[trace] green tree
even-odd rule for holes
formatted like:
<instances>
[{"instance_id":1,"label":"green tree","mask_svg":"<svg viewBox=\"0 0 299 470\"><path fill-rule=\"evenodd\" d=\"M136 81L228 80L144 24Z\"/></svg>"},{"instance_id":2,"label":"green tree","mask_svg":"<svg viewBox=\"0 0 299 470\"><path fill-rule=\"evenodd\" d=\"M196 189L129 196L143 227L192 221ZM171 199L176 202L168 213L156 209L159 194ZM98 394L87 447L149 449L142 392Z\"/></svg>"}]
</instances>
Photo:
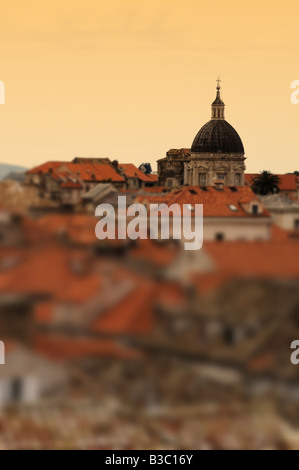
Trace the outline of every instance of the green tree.
<instances>
[{"instance_id":1,"label":"green tree","mask_svg":"<svg viewBox=\"0 0 299 470\"><path fill-rule=\"evenodd\" d=\"M251 187L253 191L257 194L263 195L274 194L279 192L279 188L280 178L276 175L273 174L269 171L262 171L258 176L253 179L253 183Z\"/></svg>"}]
</instances>

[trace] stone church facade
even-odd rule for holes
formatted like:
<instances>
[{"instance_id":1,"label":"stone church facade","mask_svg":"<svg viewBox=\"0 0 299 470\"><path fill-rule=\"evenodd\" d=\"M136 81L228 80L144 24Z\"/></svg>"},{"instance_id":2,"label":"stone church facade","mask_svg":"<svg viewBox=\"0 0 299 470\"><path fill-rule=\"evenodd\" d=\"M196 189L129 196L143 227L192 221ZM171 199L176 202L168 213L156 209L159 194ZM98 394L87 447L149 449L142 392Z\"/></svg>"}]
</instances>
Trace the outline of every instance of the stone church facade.
<instances>
[{"instance_id":1,"label":"stone church facade","mask_svg":"<svg viewBox=\"0 0 299 470\"><path fill-rule=\"evenodd\" d=\"M159 184L173 187L185 185L202 186L211 186L218 182L229 186L243 186L244 182L245 160L243 144L236 130L225 120L224 113L225 106L220 96L220 87L218 81L216 98L212 104L211 120L206 123L199 131L194 140L191 149L172 149L167 152L166 157L158 160L158 166Z\"/></svg>"}]
</instances>

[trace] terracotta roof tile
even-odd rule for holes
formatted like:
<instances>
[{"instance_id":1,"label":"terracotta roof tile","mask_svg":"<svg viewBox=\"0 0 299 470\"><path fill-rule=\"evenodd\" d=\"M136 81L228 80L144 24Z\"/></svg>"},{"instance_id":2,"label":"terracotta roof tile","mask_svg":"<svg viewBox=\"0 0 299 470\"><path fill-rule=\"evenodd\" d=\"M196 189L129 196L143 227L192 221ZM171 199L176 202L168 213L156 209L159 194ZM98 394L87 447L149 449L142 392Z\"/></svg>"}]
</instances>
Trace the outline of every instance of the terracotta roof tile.
<instances>
[{"instance_id":1,"label":"terracotta roof tile","mask_svg":"<svg viewBox=\"0 0 299 470\"><path fill-rule=\"evenodd\" d=\"M98 331L113 334L142 334L150 332L153 325L153 312L152 308L153 294L153 285L149 281L143 280L139 280L136 284L135 289L127 294L118 304L111 309L109 309L94 322L92 329Z\"/></svg>"},{"instance_id":2,"label":"terracotta roof tile","mask_svg":"<svg viewBox=\"0 0 299 470\"><path fill-rule=\"evenodd\" d=\"M58 178L60 172L62 176L66 174L68 170L78 177L84 181L93 181L97 182L108 181L110 180L114 182L125 182L124 178L120 175L117 172L111 165L107 164L76 163L66 162L47 162L26 172L29 174L40 173L52 173L54 178Z\"/></svg>"},{"instance_id":3,"label":"terracotta roof tile","mask_svg":"<svg viewBox=\"0 0 299 470\"><path fill-rule=\"evenodd\" d=\"M275 224L272 224L271 229L271 239L274 240L278 240L299 239L299 232L296 230L286 230Z\"/></svg>"},{"instance_id":4,"label":"terracotta roof tile","mask_svg":"<svg viewBox=\"0 0 299 470\"><path fill-rule=\"evenodd\" d=\"M280 190L288 191L296 191L299 187L299 177L293 174L277 174L277 175L280 179L280 181L278 185ZM245 181L250 185L252 185L253 181L254 178L259 176L259 173L251 174L248 173L244 175L245 177Z\"/></svg>"},{"instance_id":5,"label":"terracotta roof tile","mask_svg":"<svg viewBox=\"0 0 299 470\"><path fill-rule=\"evenodd\" d=\"M67 162L61 161L49 161L35 167L31 169L26 172L27 174L42 173L47 173L51 170L55 170L57 169Z\"/></svg>"},{"instance_id":6,"label":"terracotta roof tile","mask_svg":"<svg viewBox=\"0 0 299 470\"><path fill-rule=\"evenodd\" d=\"M116 170L109 165L100 164L72 163L67 163L63 165L65 165L68 169L79 177L84 181L108 181L110 180L114 182L124 182L124 178L116 172Z\"/></svg>"},{"instance_id":7,"label":"terracotta roof tile","mask_svg":"<svg viewBox=\"0 0 299 470\"><path fill-rule=\"evenodd\" d=\"M27 294L53 296L66 298L67 294L69 295L68 301L78 301L90 297L92 289L96 293L98 287L93 274L87 275L83 278L79 276L73 266L76 261L75 254L70 252L62 247L52 244L22 251L14 257L10 254L11 264L11 268L0 271L0 291L7 293ZM75 284L78 291L72 290ZM81 283L82 289L78 287Z\"/></svg>"},{"instance_id":8,"label":"terracotta roof tile","mask_svg":"<svg viewBox=\"0 0 299 470\"><path fill-rule=\"evenodd\" d=\"M204 217L264 217L270 217L269 213L262 204L262 213L257 215L250 213L243 207L243 204L247 204L251 201L260 201L250 188L246 187L225 187L221 190L214 187L206 187L205 189L195 186L189 186L170 193L164 194L160 196L155 196L141 195L136 197L136 202L145 204L164 203L169 205L174 204L178 204L182 208L183 204L192 206L196 204L203 204L203 209ZM232 210L231 206L235 206L237 210Z\"/></svg>"},{"instance_id":9,"label":"terracotta roof tile","mask_svg":"<svg viewBox=\"0 0 299 470\"><path fill-rule=\"evenodd\" d=\"M75 243L86 245L91 245L98 242L98 241L95 235L95 227L98 219L91 215L81 214L50 214L40 218L37 222L39 229L43 231L45 236L55 239L59 234L63 233L69 237L69 239Z\"/></svg>"},{"instance_id":10,"label":"terracotta roof tile","mask_svg":"<svg viewBox=\"0 0 299 470\"><path fill-rule=\"evenodd\" d=\"M205 242L203 248L212 258L217 268L218 272L226 273L229 277L235 276L250 277L284 278L294 279L299 279L299 241L295 239L293 240L248 241L239 241Z\"/></svg>"},{"instance_id":11,"label":"terracotta roof tile","mask_svg":"<svg viewBox=\"0 0 299 470\"><path fill-rule=\"evenodd\" d=\"M156 297L158 302L159 302L165 306L170 307L185 306L186 298L186 294L183 289L182 285L178 282L164 281L157 286L157 292Z\"/></svg>"},{"instance_id":12,"label":"terracotta roof tile","mask_svg":"<svg viewBox=\"0 0 299 470\"><path fill-rule=\"evenodd\" d=\"M170 192L170 188L165 186L154 186L152 187L146 187L142 189L143 192L148 193L168 193ZM151 174L150 176L152 176Z\"/></svg>"},{"instance_id":13,"label":"terracotta roof tile","mask_svg":"<svg viewBox=\"0 0 299 470\"><path fill-rule=\"evenodd\" d=\"M156 182L158 181L158 174L148 174L147 177Z\"/></svg>"},{"instance_id":14,"label":"terracotta roof tile","mask_svg":"<svg viewBox=\"0 0 299 470\"><path fill-rule=\"evenodd\" d=\"M52 322L53 316L53 303L51 302L41 302L36 305L34 309L34 321L39 324L48 324Z\"/></svg>"},{"instance_id":15,"label":"terracotta roof tile","mask_svg":"<svg viewBox=\"0 0 299 470\"><path fill-rule=\"evenodd\" d=\"M130 252L130 258L139 259L160 267L170 265L175 259L179 252L179 248L177 246L166 244L160 243L150 239L139 239L136 245Z\"/></svg>"},{"instance_id":16,"label":"terracotta roof tile","mask_svg":"<svg viewBox=\"0 0 299 470\"><path fill-rule=\"evenodd\" d=\"M142 181L145 182L152 182L154 178L150 178L149 175L147 175L144 173L133 164L119 164L119 168L121 168L126 176L126 177L131 178L137 178Z\"/></svg>"}]
</instances>

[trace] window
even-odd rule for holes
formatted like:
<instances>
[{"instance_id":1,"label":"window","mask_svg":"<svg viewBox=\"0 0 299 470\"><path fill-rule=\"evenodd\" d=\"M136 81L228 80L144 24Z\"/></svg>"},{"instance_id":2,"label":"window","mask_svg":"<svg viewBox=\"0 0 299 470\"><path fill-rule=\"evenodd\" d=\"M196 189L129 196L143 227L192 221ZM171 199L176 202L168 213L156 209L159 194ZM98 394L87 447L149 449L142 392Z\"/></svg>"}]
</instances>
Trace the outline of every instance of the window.
<instances>
[{"instance_id":1,"label":"window","mask_svg":"<svg viewBox=\"0 0 299 470\"><path fill-rule=\"evenodd\" d=\"M228 206L230 210L234 212L238 211L238 208L233 204L229 204Z\"/></svg>"},{"instance_id":2,"label":"window","mask_svg":"<svg viewBox=\"0 0 299 470\"><path fill-rule=\"evenodd\" d=\"M236 186L240 186L241 182L241 176L238 172L235 176L235 184Z\"/></svg>"},{"instance_id":3,"label":"window","mask_svg":"<svg viewBox=\"0 0 299 470\"><path fill-rule=\"evenodd\" d=\"M21 400L22 396L22 383L21 379L17 378L13 378L10 385L10 392L11 400L17 402L18 402Z\"/></svg>"},{"instance_id":4,"label":"window","mask_svg":"<svg viewBox=\"0 0 299 470\"><path fill-rule=\"evenodd\" d=\"M218 180L225 181L225 175L226 177L225 173L217 173L217 178Z\"/></svg>"},{"instance_id":5,"label":"window","mask_svg":"<svg viewBox=\"0 0 299 470\"><path fill-rule=\"evenodd\" d=\"M294 226L295 230L298 230L299 232L299 219L296 219L294 222Z\"/></svg>"},{"instance_id":6,"label":"window","mask_svg":"<svg viewBox=\"0 0 299 470\"><path fill-rule=\"evenodd\" d=\"M257 204L253 204L252 207L252 214L257 215L259 211L259 208Z\"/></svg>"},{"instance_id":7,"label":"window","mask_svg":"<svg viewBox=\"0 0 299 470\"><path fill-rule=\"evenodd\" d=\"M233 328L229 326L226 326L224 329L223 334L223 338L226 344L229 345L233 345L235 342L235 337Z\"/></svg>"},{"instance_id":8,"label":"window","mask_svg":"<svg viewBox=\"0 0 299 470\"><path fill-rule=\"evenodd\" d=\"M166 185L169 187L172 187L173 183L173 182L172 178L168 178L167 181Z\"/></svg>"},{"instance_id":9,"label":"window","mask_svg":"<svg viewBox=\"0 0 299 470\"><path fill-rule=\"evenodd\" d=\"M199 185L202 186L206 186L206 174L200 174L199 177Z\"/></svg>"},{"instance_id":10,"label":"window","mask_svg":"<svg viewBox=\"0 0 299 470\"><path fill-rule=\"evenodd\" d=\"M224 239L224 234L220 232L218 233L216 233L215 238L216 241L223 241Z\"/></svg>"}]
</instances>

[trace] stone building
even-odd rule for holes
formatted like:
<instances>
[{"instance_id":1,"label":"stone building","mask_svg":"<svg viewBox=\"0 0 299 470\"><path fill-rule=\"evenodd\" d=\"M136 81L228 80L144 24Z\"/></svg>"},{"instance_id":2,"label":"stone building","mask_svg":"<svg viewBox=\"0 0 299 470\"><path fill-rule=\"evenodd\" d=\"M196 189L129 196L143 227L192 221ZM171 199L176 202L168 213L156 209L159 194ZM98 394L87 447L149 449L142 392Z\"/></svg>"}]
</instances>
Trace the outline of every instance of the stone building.
<instances>
[{"instance_id":1,"label":"stone building","mask_svg":"<svg viewBox=\"0 0 299 470\"><path fill-rule=\"evenodd\" d=\"M244 186L245 157L243 144L236 130L225 120L224 113L225 106L220 96L220 86L218 80L216 98L212 104L211 120L206 123L198 132L192 144L191 149L182 149L178 150L174 149L168 151L165 158L158 160L158 165L159 183L169 186L191 185L196 186L210 186L220 180L224 185L235 186Z\"/></svg>"}]
</instances>

